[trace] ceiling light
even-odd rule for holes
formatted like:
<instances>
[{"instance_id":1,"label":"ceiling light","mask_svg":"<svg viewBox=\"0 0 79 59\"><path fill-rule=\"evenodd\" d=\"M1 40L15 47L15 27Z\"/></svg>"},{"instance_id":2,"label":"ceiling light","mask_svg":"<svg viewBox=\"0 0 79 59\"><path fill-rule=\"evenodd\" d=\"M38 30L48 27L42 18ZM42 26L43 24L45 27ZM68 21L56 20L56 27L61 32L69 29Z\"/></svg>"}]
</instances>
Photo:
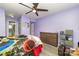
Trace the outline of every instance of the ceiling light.
<instances>
[{"instance_id":1,"label":"ceiling light","mask_svg":"<svg viewBox=\"0 0 79 59\"><path fill-rule=\"evenodd\" d=\"M13 14L9 14L9 16L13 18L15 16Z\"/></svg>"},{"instance_id":2,"label":"ceiling light","mask_svg":"<svg viewBox=\"0 0 79 59\"><path fill-rule=\"evenodd\" d=\"M34 14L36 11L37 10L33 10Z\"/></svg>"}]
</instances>

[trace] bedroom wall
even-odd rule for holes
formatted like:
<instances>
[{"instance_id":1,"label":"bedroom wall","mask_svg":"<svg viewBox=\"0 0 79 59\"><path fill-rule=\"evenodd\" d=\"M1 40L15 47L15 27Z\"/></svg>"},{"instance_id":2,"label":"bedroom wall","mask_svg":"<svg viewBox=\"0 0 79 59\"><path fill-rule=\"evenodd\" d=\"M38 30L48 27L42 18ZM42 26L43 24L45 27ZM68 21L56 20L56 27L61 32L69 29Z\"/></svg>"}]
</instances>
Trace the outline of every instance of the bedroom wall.
<instances>
[{"instance_id":1,"label":"bedroom wall","mask_svg":"<svg viewBox=\"0 0 79 59\"><path fill-rule=\"evenodd\" d=\"M74 7L76 8L73 8L63 11L50 15L49 16L38 19L37 20L35 24L35 34L36 36L40 36L40 32L58 32L58 33L63 30L70 29L72 29L74 32L73 39L74 43L73 41L73 47L75 47L76 49L77 45L77 44L79 40L79 7ZM58 40L60 41L59 37Z\"/></svg>"},{"instance_id":2,"label":"bedroom wall","mask_svg":"<svg viewBox=\"0 0 79 59\"><path fill-rule=\"evenodd\" d=\"M30 19L26 16L22 15L24 16L18 17L14 16L16 17L12 18L8 16L6 16L6 25L7 23L6 28L7 36L8 34L8 21L15 21L16 23L16 35L29 35L30 33L30 26L29 28L23 24L26 23L30 23Z\"/></svg>"},{"instance_id":3,"label":"bedroom wall","mask_svg":"<svg viewBox=\"0 0 79 59\"><path fill-rule=\"evenodd\" d=\"M12 20L16 22L16 35L22 34L27 35L31 34L30 33L30 27L24 26L23 23L29 23L30 26L30 19L26 16L22 15L21 17L14 16L16 17L12 18L9 16L5 15L5 9L0 8L0 28L1 26L0 31L0 36L4 36L8 35L8 21L12 21ZM20 26L19 27L19 25L20 25Z\"/></svg>"},{"instance_id":4,"label":"bedroom wall","mask_svg":"<svg viewBox=\"0 0 79 59\"><path fill-rule=\"evenodd\" d=\"M20 28L20 34L23 35L29 35L30 33L30 19L26 16L22 15L24 16L21 16L20 23L21 27ZM29 28L28 26L29 23ZM28 24L27 25L27 23L28 23Z\"/></svg>"},{"instance_id":5,"label":"bedroom wall","mask_svg":"<svg viewBox=\"0 0 79 59\"><path fill-rule=\"evenodd\" d=\"M0 36L5 36L6 35L5 24L5 10L4 9L0 9Z\"/></svg>"}]
</instances>

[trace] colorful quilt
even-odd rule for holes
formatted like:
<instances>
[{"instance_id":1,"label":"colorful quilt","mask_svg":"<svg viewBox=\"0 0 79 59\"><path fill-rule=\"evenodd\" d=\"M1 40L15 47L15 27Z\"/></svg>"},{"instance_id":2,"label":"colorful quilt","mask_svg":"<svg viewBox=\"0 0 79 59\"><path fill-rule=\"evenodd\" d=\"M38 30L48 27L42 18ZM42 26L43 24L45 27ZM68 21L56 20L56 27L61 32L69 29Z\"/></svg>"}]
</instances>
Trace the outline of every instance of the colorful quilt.
<instances>
[{"instance_id":1,"label":"colorful quilt","mask_svg":"<svg viewBox=\"0 0 79 59\"><path fill-rule=\"evenodd\" d=\"M14 40L8 40L6 44L7 45L0 46L0 54L2 54L11 50L16 43L18 41Z\"/></svg>"}]
</instances>

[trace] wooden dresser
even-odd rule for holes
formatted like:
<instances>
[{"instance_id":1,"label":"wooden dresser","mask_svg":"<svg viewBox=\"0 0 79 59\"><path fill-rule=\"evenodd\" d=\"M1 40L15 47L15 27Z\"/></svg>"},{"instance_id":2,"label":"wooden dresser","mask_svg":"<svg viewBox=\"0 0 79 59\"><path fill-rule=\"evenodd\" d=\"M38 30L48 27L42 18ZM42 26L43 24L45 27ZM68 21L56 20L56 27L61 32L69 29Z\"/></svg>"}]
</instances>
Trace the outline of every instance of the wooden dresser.
<instances>
[{"instance_id":1,"label":"wooden dresser","mask_svg":"<svg viewBox=\"0 0 79 59\"><path fill-rule=\"evenodd\" d=\"M54 33L44 32L40 32L40 37L42 41L42 42L52 45L56 47L58 46L58 33Z\"/></svg>"}]
</instances>

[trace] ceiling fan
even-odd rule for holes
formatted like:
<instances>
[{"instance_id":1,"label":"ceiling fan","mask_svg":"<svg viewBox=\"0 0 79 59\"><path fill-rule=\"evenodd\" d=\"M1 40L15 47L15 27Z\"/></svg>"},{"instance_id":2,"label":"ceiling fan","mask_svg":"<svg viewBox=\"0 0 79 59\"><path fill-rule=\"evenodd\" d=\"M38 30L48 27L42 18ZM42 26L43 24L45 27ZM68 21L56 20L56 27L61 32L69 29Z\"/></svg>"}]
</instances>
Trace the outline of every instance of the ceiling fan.
<instances>
[{"instance_id":1,"label":"ceiling fan","mask_svg":"<svg viewBox=\"0 0 79 59\"><path fill-rule=\"evenodd\" d=\"M46 9L41 9L37 8L39 3L33 3L34 6L32 8L22 3L19 3L19 4L29 8L32 9L28 12L24 14L27 14L31 12L33 12L38 16L37 10L38 11L49 11Z\"/></svg>"}]
</instances>

